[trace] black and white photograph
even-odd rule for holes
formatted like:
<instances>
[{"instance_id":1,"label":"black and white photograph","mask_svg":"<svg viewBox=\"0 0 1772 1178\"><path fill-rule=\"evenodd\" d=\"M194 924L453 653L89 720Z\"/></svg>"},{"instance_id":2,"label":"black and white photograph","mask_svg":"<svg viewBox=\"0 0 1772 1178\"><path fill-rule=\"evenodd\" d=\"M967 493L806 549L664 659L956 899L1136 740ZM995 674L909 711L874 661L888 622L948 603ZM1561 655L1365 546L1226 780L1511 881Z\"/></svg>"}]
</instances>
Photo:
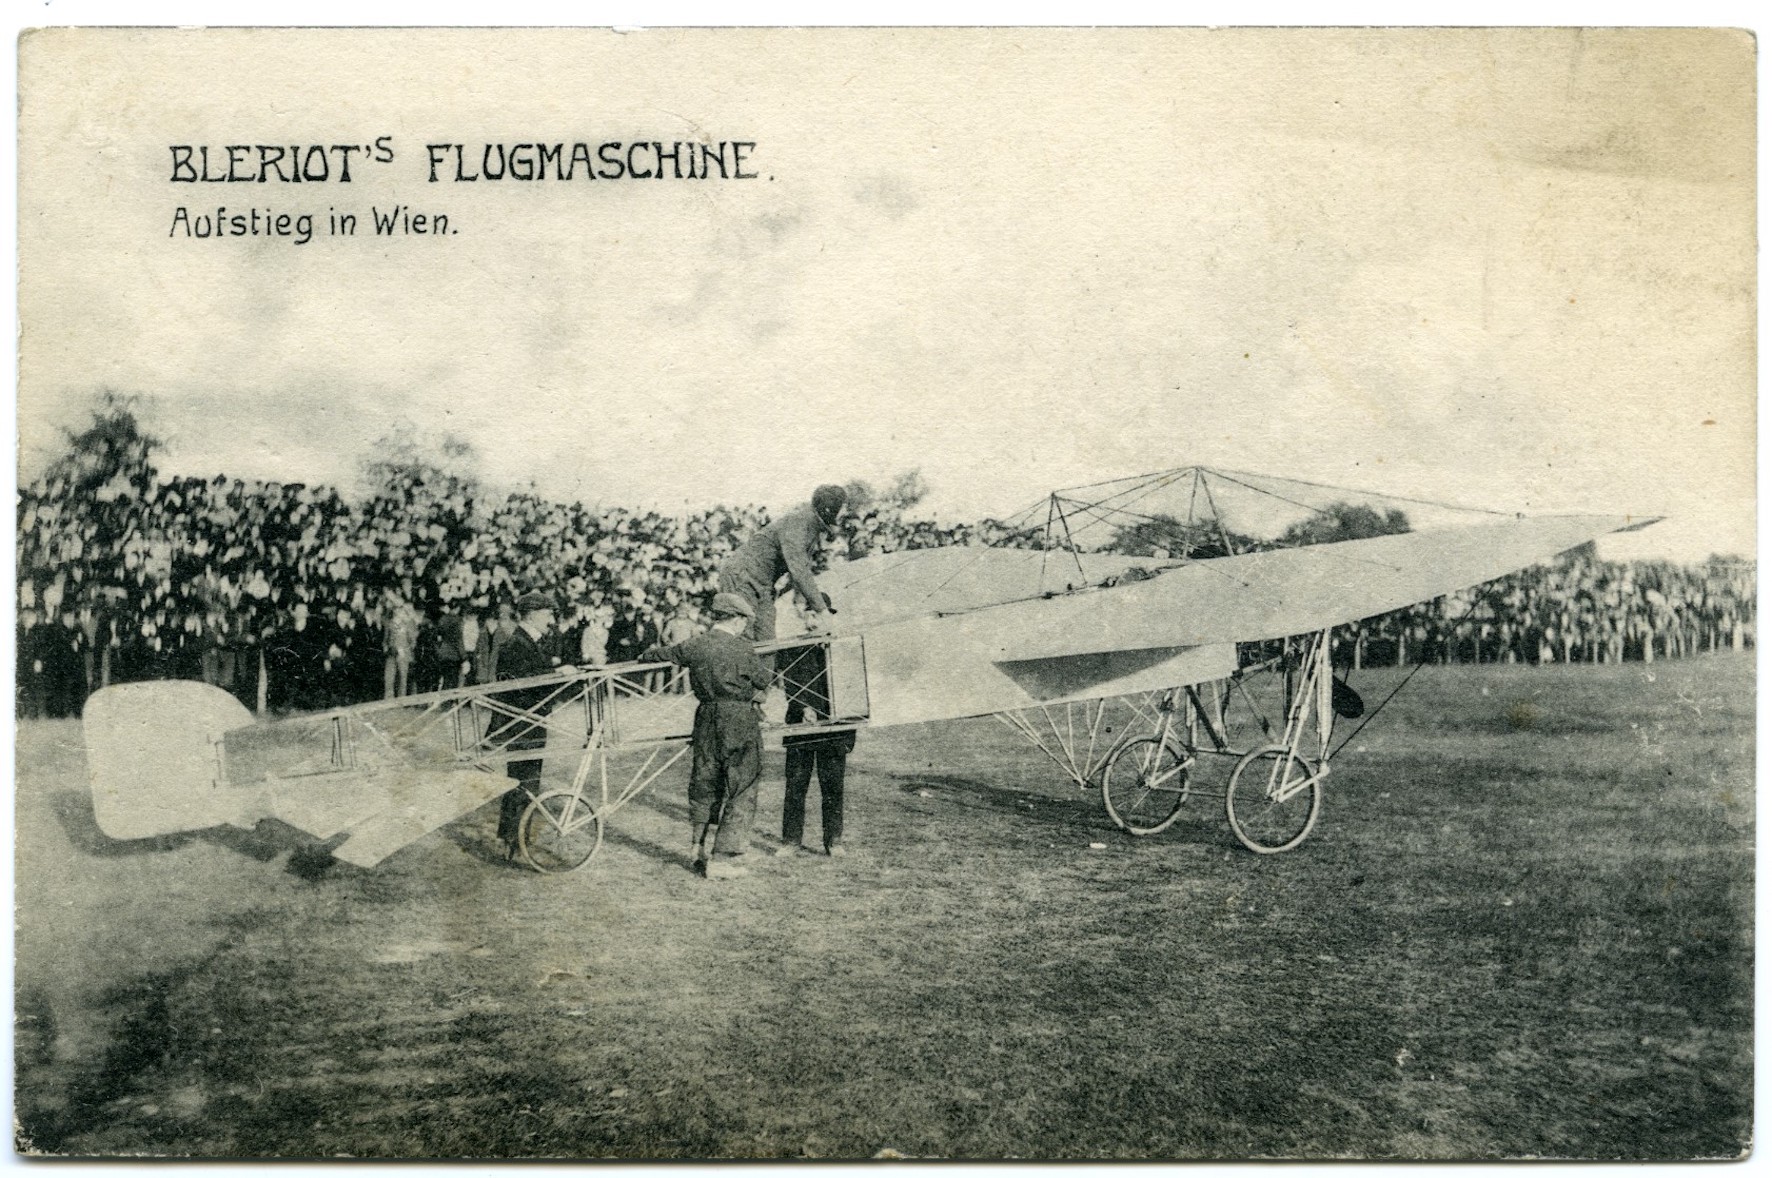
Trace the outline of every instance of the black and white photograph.
<instances>
[{"instance_id":1,"label":"black and white photograph","mask_svg":"<svg viewBox=\"0 0 1772 1178\"><path fill-rule=\"evenodd\" d=\"M19 37L14 779L13 1152L26 1157L263 1160L1737 1161L1753 1150L1756 561L1756 37L1732 28L207 28L43 27Z\"/></svg>"}]
</instances>

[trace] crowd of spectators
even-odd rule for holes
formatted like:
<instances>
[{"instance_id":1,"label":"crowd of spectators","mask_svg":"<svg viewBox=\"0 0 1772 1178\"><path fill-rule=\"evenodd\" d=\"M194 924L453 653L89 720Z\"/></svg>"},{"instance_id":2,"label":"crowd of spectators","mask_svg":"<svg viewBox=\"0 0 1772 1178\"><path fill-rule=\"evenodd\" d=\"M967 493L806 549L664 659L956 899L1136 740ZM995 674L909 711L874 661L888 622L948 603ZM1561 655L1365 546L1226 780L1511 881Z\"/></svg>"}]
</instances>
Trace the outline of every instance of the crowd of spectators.
<instances>
[{"instance_id":1,"label":"crowd of spectators","mask_svg":"<svg viewBox=\"0 0 1772 1178\"><path fill-rule=\"evenodd\" d=\"M1696 566L1659 561L1609 562L1581 550L1555 562L1537 565L1483 585L1344 628L1336 637L1344 662L1384 662L1399 665L1416 662L1589 663L1648 662L1755 645L1756 567L1752 562L1715 558Z\"/></svg>"},{"instance_id":2,"label":"crowd of spectators","mask_svg":"<svg viewBox=\"0 0 1772 1178\"><path fill-rule=\"evenodd\" d=\"M233 691L251 708L308 710L495 679L498 646L515 624L510 604L526 589L542 588L558 596L566 660L585 664L626 661L658 639L678 640L701 626L720 560L769 517L762 509L720 507L681 516L552 502L531 494L494 495L438 470L394 469L372 495L348 501L337 489L239 480L159 477L152 468L149 444L122 430L116 438L86 436L80 449L19 495L18 706L22 715L77 715L86 695L105 683L157 678L197 678ZM1613 564L1582 554L1351 627L1339 636L1344 659L1399 664L1416 661L1596 662L1677 657L1753 642L1755 569L1747 562ZM849 516L827 555L834 559L949 545L1040 546L1041 534L998 521L948 525L912 518L888 502Z\"/></svg>"},{"instance_id":3,"label":"crowd of spectators","mask_svg":"<svg viewBox=\"0 0 1772 1178\"><path fill-rule=\"evenodd\" d=\"M552 502L529 493L492 495L438 470L393 470L374 494L351 503L336 489L218 478L160 477L143 446L127 452L75 457L19 493L19 710L26 715L75 715L87 694L106 683L162 678L195 678L230 689L250 706L281 710L321 708L495 679L498 646L515 625L511 604L527 588L545 588L561 601L562 654L580 664L628 661L662 638L682 639L702 626L720 560L770 518L763 509L719 507L682 516ZM952 543L1027 543L1020 532L994 522L945 527L875 508L858 513L831 546L831 559Z\"/></svg>"}]
</instances>

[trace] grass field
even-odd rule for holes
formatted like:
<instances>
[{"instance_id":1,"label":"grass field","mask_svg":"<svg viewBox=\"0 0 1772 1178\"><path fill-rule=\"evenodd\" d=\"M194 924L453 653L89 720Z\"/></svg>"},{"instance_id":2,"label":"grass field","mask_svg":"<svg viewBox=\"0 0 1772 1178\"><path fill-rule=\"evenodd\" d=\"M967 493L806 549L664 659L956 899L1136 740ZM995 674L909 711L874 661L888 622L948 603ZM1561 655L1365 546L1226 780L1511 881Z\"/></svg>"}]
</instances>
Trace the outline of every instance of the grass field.
<instances>
[{"instance_id":1,"label":"grass field","mask_svg":"<svg viewBox=\"0 0 1772 1178\"><path fill-rule=\"evenodd\" d=\"M18 733L17 1112L22 1147L55 1153L241 1156L870 1156L882 1151L951 1157L1734 1157L1751 1140L1754 667L1745 656L1639 666L1429 668L1341 755L1316 832L1295 852L1260 858L1236 847L1217 804L1204 803L1164 834L1133 840L1005 728L988 720L864 734L850 776L851 858L771 860L746 880L709 884L686 871L681 774L618 817L597 860L576 875L541 878L492 861L489 810L432 835L370 872L326 862L287 830L217 831L142 844L107 843L92 824L77 723L26 723ZM779 821L780 753L767 762L762 825ZM1370 701L1389 688L1383 673L1360 683Z\"/></svg>"}]
</instances>

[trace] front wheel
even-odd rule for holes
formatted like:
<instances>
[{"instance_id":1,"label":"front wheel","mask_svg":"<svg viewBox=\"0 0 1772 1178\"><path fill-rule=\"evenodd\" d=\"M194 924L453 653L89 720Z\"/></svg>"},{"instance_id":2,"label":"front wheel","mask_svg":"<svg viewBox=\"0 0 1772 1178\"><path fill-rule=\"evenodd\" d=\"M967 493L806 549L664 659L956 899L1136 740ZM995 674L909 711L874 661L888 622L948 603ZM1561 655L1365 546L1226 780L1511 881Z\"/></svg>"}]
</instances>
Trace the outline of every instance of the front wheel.
<instances>
[{"instance_id":1,"label":"front wheel","mask_svg":"<svg viewBox=\"0 0 1772 1178\"><path fill-rule=\"evenodd\" d=\"M525 810L519 828L519 847L524 858L535 870L545 873L562 873L577 869L597 853L602 843L602 818L582 796L574 792L555 791L541 794Z\"/></svg>"},{"instance_id":2,"label":"front wheel","mask_svg":"<svg viewBox=\"0 0 1772 1178\"><path fill-rule=\"evenodd\" d=\"M1308 761L1283 747L1274 746L1250 752L1240 760L1231 776L1226 793L1226 814L1234 834L1249 849L1263 855L1289 850L1303 841L1311 831L1320 811L1322 770L1313 768Z\"/></svg>"},{"instance_id":3,"label":"front wheel","mask_svg":"<svg viewBox=\"0 0 1772 1178\"><path fill-rule=\"evenodd\" d=\"M1131 835L1146 835L1162 831L1174 822L1189 794L1188 768L1192 761L1172 744L1152 737L1130 741L1114 752L1103 769L1101 790L1104 804L1111 819Z\"/></svg>"}]
</instances>

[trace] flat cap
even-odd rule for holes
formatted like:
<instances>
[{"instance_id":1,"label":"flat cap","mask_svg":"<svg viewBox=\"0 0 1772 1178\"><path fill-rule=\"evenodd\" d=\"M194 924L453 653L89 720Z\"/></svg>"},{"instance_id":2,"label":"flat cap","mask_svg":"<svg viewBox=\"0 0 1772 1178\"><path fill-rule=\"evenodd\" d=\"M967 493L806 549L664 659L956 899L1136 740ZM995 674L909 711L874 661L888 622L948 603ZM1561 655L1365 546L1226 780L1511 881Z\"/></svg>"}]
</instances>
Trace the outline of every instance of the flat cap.
<instances>
[{"instance_id":1,"label":"flat cap","mask_svg":"<svg viewBox=\"0 0 1772 1178\"><path fill-rule=\"evenodd\" d=\"M520 613L528 613L536 610L556 608L556 602L552 596L538 591L531 591L523 594L515 601L515 608Z\"/></svg>"},{"instance_id":2,"label":"flat cap","mask_svg":"<svg viewBox=\"0 0 1772 1178\"><path fill-rule=\"evenodd\" d=\"M723 618L742 617L748 619L754 618L755 611L750 601L739 595L727 592L716 593L709 610L715 618Z\"/></svg>"}]
</instances>

